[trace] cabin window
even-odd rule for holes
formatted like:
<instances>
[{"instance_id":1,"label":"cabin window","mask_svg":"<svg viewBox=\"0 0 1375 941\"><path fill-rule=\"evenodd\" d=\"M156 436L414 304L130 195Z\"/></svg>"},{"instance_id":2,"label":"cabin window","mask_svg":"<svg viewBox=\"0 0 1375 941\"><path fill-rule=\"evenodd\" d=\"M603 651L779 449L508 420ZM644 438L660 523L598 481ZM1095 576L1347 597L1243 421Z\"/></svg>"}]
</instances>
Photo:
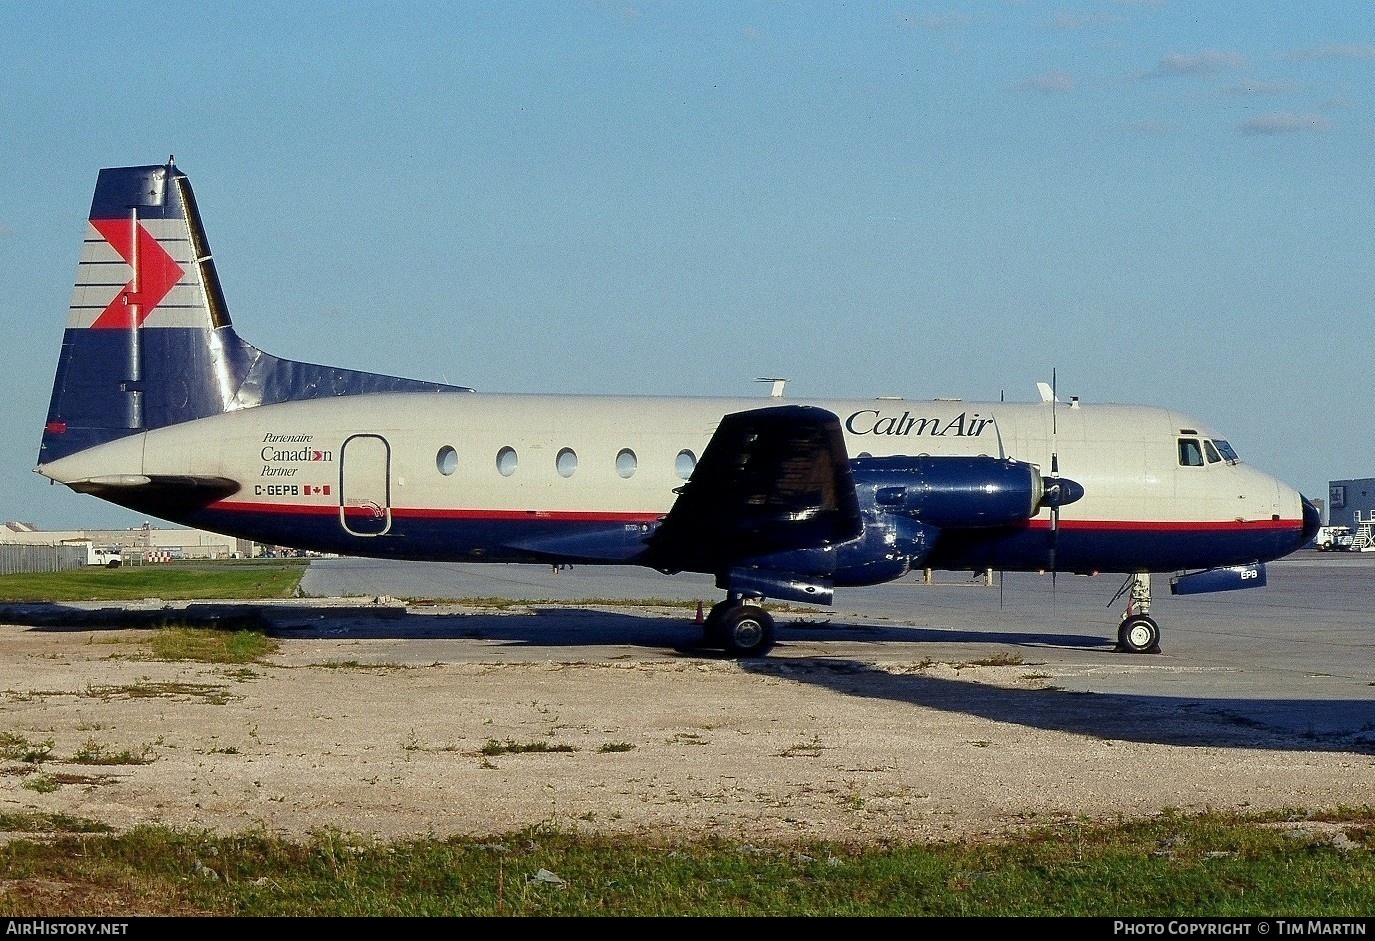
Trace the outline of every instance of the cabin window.
<instances>
[{"instance_id":1,"label":"cabin window","mask_svg":"<svg viewBox=\"0 0 1375 941\"><path fill-rule=\"evenodd\" d=\"M677 476L681 479L685 480L689 479L692 473L695 468L697 459L693 452L685 449L679 452L675 461L675 469Z\"/></svg>"},{"instance_id":2,"label":"cabin window","mask_svg":"<svg viewBox=\"0 0 1375 941\"><path fill-rule=\"evenodd\" d=\"M1179 465L1184 466L1203 466L1204 462L1202 450L1198 439L1190 438L1179 438L1178 442L1179 452Z\"/></svg>"},{"instance_id":3,"label":"cabin window","mask_svg":"<svg viewBox=\"0 0 1375 941\"><path fill-rule=\"evenodd\" d=\"M624 479L630 478L636 471L638 464L637 456L631 449L622 449L617 455L615 461L615 466L617 474Z\"/></svg>"},{"instance_id":4,"label":"cabin window","mask_svg":"<svg viewBox=\"0 0 1375 941\"><path fill-rule=\"evenodd\" d=\"M575 452L569 448L563 448L558 453L556 457L556 469L561 477L568 478L572 476L577 468L578 460Z\"/></svg>"},{"instance_id":5,"label":"cabin window","mask_svg":"<svg viewBox=\"0 0 1375 941\"><path fill-rule=\"evenodd\" d=\"M1222 459L1217 449L1212 441L1204 439L1203 444L1207 462L1210 463L1219 463Z\"/></svg>"},{"instance_id":6,"label":"cabin window","mask_svg":"<svg viewBox=\"0 0 1375 941\"><path fill-rule=\"evenodd\" d=\"M453 474L457 468L458 458L456 450L451 446L444 446L439 451L436 458L436 466L440 473L445 476L449 476Z\"/></svg>"},{"instance_id":7,"label":"cabin window","mask_svg":"<svg viewBox=\"0 0 1375 941\"><path fill-rule=\"evenodd\" d=\"M517 452L512 448L508 446L501 448L497 455L496 465L499 472L502 476L509 477L515 473L518 463L518 459Z\"/></svg>"}]
</instances>

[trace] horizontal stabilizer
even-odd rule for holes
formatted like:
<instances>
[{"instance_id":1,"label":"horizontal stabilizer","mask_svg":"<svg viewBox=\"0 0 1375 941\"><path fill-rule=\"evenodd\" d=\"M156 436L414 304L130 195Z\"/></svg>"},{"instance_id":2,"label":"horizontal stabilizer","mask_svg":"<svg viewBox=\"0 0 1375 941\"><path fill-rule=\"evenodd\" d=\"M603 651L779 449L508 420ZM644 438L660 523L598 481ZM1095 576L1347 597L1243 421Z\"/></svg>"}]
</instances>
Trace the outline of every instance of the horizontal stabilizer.
<instances>
[{"instance_id":1,"label":"horizontal stabilizer","mask_svg":"<svg viewBox=\"0 0 1375 941\"><path fill-rule=\"evenodd\" d=\"M178 513L201 508L237 493L241 488L239 482L221 477L203 477L180 475L131 475L126 474L94 477L64 482L74 491L88 494L137 511L166 517L171 509Z\"/></svg>"}]
</instances>

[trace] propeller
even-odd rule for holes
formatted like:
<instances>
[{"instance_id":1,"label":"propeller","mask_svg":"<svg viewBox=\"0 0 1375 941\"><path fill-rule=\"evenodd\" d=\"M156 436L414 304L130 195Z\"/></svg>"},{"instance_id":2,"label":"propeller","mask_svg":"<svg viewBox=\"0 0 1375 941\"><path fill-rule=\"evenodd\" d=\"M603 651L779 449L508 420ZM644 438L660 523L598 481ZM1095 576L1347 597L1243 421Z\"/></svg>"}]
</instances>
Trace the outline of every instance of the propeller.
<instances>
[{"instance_id":1,"label":"propeller","mask_svg":"<svg viewBox=\"0 0 1375 941\"><path fill-rule=\"evenodd\" d=\"M1063 505L1077 501L1084 495L1084 487L1073 480L1061 477L1058 454L1058 426L1056 384L1056 372L1053 368L1049 399L1052 422L1050 476L1043 479L1044 487L1041 505L1050 508L1050 536L1048 552L1048 566L1051 572L1053 594L1058 572L1057 555L1060 520L1060 509Z\"/></svg>"},{"instance_id":2,"label":"propeller","mask_svg":"<svg viewBox=\"0 0 1375 941\"><path fill-rule=\"evenodd\" d=\"M1051 412L1052 424L1051 447L1051 484L1047 489L1055 498L1050 502L1051 516L1049 555L1049 565L1052 577L1052 593L1054 596L1057 574L1056 553L1058 541L1059 519L1059 503L1060 487L1059 480L1057 405L1058 401L1057 386L1057 371L1053 366L1051 388Z\"/></svg>"},{"instance_id":3,"label":"propeller","mask_svg":"<svg viewBox=\"0 0 1375 941\"><path fill-rule=\"evenodd\" d=\"M1051 461L1051 486L1047 488L1049 493L1053 493L1056 498L1050 505L1051 514L1050 519L1050 530L1049 565L1052 576L1052 590L1054 594L1057 574L1056 553L1058 545L1058 536L1060 511L1058 497L1060 491L1058 453L1052 450ZM1052 439L1054 440L1054 429Z\"/></svg>"}]
</instances>

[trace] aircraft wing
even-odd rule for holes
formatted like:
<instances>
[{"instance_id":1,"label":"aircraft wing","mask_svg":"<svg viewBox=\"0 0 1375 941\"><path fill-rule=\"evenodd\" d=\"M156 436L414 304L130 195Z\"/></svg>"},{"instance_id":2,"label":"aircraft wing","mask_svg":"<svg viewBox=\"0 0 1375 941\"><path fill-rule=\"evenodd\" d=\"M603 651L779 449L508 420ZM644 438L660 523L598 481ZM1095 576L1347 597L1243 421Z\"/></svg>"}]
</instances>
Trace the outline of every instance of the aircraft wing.
<instances>
[{"instance_id":1,"label":"aircraft wing","mask_svg":"<svg viewBox=\"0 0 1375 941\"><path fill-rule=\"evenodd\" d=\"M720 572L743 560L796 550L822 549L860 536L862 521L840 422L835 413L812 406L773 406L725 415L667 516L649 539L648 554L654 565L666 570Z\"/></svg>"}]
</instances>

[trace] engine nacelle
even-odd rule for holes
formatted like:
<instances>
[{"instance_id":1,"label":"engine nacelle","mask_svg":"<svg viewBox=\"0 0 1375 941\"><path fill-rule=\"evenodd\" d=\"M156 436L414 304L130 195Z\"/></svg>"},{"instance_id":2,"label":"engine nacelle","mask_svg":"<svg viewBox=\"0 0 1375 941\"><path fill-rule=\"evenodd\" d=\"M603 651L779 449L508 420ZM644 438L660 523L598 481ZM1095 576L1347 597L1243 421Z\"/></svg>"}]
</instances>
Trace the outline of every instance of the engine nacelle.
<instances>
[{"instance_id":1,"label":"engine nacelle","mask_svg":"<svg viewBox=\"0 0 1375 941\"><path fill-rule=\"evenodd\" d=\"M1016 524L1030 519L1045 505L1046 483L1035 465L1017 460L982 456L896 456L855 459L850 463L862 505L872 505L885 512L907 516L926 525L942 528L984 528Z\"/></svg>"}]
</instances>

